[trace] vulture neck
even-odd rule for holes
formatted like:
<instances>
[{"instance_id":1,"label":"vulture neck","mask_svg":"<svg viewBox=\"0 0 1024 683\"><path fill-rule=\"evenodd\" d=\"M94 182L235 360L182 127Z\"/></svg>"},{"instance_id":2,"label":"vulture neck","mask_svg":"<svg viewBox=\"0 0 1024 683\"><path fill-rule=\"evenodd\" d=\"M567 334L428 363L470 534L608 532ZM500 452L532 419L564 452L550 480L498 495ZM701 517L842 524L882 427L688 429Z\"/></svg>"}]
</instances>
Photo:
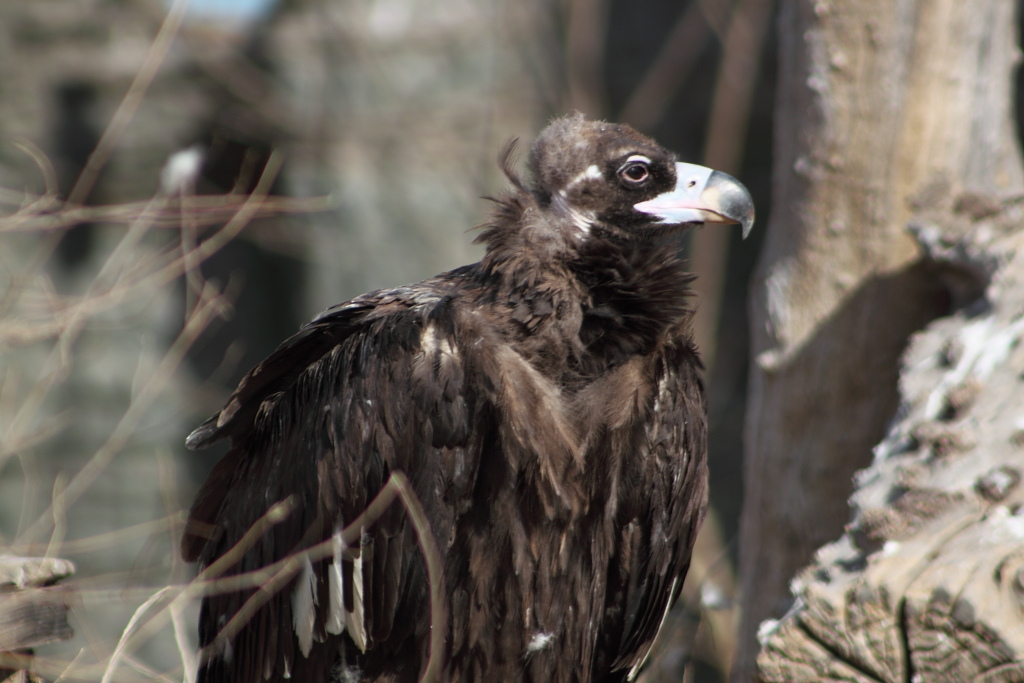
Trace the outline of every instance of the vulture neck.
<instances>
[{"instance_id":1,"label":"vulture neck","mask_svg":"<svg viewBox=\"0 0 1024 683\"><path fill-rule=\"evenodd\" d=\"M585 375L600 374L627 361L634 354L648 354L668 337L682 337L689 344L692 310L687 304L693 277L686 269L673 243L656 239L622 239L596 225L590 232L548 221L536 204L519 196L500 202L494 221L486 226L479 239L487 244L487 252L481 263L481 274L487 283L491 302L507 309L518 325L521 340L532 337L546 348L542 355L551 356L553 343L564 350L550 359L555 363L564 362Z\"/></svg>"}]
</instances>

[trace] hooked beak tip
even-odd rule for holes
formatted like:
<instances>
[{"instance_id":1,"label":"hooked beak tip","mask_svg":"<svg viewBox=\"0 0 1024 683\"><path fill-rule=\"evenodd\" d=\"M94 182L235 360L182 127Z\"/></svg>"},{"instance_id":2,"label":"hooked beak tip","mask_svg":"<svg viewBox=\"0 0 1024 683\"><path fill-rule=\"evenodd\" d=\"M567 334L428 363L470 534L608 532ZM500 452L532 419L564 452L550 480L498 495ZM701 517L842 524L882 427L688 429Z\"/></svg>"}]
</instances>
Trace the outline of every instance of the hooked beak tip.
<instances>
[{"instance_id":1,"label":"hooked beak tip","mask_svg":"<svg viewBox=\"0 0 1024 683\"><path fill-rule=\"evenodd\" d=\"M752 229L755 218L755 209L751 195L744 185L730 175L719 171L712 171L701 197L708 202L710 209L730 222L738 223L742 228L742 238L746 238Z\"/></svg>"}]
</instances>

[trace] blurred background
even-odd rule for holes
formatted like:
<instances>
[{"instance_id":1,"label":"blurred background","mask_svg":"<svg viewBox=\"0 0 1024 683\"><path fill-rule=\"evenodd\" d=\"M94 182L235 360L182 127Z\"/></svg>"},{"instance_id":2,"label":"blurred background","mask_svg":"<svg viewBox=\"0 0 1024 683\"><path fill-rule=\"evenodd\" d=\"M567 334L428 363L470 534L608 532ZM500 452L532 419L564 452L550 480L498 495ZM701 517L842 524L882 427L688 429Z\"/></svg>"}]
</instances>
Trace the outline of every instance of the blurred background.
<instances>
[{"instance_id":1,"label":"blurred background","mask_svg":"<svg viewBox=\"0 0 1024 683\"><path fill-rule=\"evenodd\" d=\"M39 648L36 665L47 678L130 680L182 680L194 639L195 603L163 588L188 582L194 570L177 559L182 512L221 451L186 452L183 437L218 408L244 373L319 310L368 290L412 282L480 258L470 229L488 219L485 197L506 186L494 160L505 140L518 136L524 151L550 118L571 111L631 124L687 159L727 171L749 186L758 208L758 225L745 243L737 230L708 228L679 239L700 278L697 335L705 357L710 398L712 515L702 536L687 587L645 680L724 681L733 650L735 541L742 499L741 436L747 368L746 291L768 214L775 59L772 0L343 0L191 0L36 0L0 4L0 553L61 556L77 563L72 641ZM206 238L219 246L208 255L189 251ZM252 191L273 197L257 206L243 203ZM117 645L129 623L148 627Z\"/></svg>"}]
</instances>

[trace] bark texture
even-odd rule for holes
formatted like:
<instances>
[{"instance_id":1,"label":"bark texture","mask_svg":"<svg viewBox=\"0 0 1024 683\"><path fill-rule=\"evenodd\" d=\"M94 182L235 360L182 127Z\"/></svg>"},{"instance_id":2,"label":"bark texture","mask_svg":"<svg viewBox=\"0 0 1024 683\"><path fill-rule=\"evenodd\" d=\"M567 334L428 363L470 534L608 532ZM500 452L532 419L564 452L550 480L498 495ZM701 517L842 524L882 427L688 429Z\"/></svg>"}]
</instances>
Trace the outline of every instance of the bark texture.
<instances>
[{"instance_id":1,"label":"bark texture","mask_svg":"<svg viewBox=\"0 0 1024 683\"><path fill-rule=\"evenodd\" d=\"M951 291L971 302L951 316L937 320L912 339L904 359L900 383L901 411L888 434L875 450L874 463L857 475L857 490L852 499L855 515L842 538L818 551L814 563L793 582L797 603L781 622L765 621L761 628L760 677L768 681L987 681L1024 681L1024 487L1020 486L1024 440L1020 412L1024 362L1024 231L1024 214L1019 197L1001 205L991 198L968 194L913 219L913 230L928 258L945 272Z\"/></svg>"},{"instance_id":2,"label":"bark texture","mask_svg":"<svg viewBox=\"0 0 1024 683\"><path fill-rule=\"evenodd\" d=\"M747 681L755 675L757 624L789 607L788 581L820 545L838 536L849 517L847 504L853 473L867 465L898 405L899 359L911 334L960 303L946 276L949 266L925 259L906 227L913 212L973 191L1004 197L1023 188L1020 154L1012 126L1011 79L1016 62L1015 3L1010 0L790 1L782 3L773 215L752 294L752 362L747 423L746 501L741 526L741 579L743 614L734 680Z\"/></svg>"},{"instance_id":3,"label":"bark texture","mask_svg":"<svg viewBox=\"0 0 1024 683\"><path fill-rule=\"evenodd\" d=\"M0 682L37 680L25 670L31 662L33 647L71 638L72 630L67 621L68 603L71 599L71 592L53 585L76 571L72 563L58 558L29 558L0 554L0 661Z\"/></svg>"}]
</instances>

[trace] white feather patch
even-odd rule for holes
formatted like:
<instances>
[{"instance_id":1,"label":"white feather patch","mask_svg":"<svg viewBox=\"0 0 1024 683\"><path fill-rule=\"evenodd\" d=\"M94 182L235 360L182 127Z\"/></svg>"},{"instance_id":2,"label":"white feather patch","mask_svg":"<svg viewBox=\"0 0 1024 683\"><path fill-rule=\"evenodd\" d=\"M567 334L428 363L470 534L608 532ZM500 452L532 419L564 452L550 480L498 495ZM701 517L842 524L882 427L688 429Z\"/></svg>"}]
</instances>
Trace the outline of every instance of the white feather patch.
<instances>
[{"instance_id":1,"label":"white feather patch","mask_svg":"<svg viewBox=\"0 0 1024 683\"><path fill-rule=\"evenodd\" d=\"M569 204L564 194L560 192L554 195L552 205L561 213L567 216L570 220L579 230L585 234L589 234L595 219L593 213L585 211L581 211L574 208Z\"/></svg>"},{"instance_id":2,"label":"white feather patch","mask_svg":"<svg viewBox=\"0 0 1024 683\"><path fill-rule=\"evenodd\" d=\"M580 183L590 180L597 180L602 178L603 176L601 169L596 165L592 164L574 178L565 186L566 190L571 188Z\"/></svg>"},{"instance_id":3,"label":"white feather patch","mask_svg":"<svg viewBox=\"0 0 1024 683\"><path fill-rule=\"evenodd\" d=\"M352 580L353 604L353 612L346 612L345 618L347 630L354 643L362 652L366 652L367 640L364 613L363 595L364 591L363 580L363 556L361 550L359 556L353 560L353 576Z\"/></svg>"},{"instance_id":4,"label":"white feather patch","mask_svg":"<svg viewBox=\"0 0 1024 683\"><path fill-rule=\"evenodd\" d=\"M422 352L426 355L432 355L438 352L442 355L450 356L454 358L458 358L458 349L448 337L443 337L439 340L435 326L429 323L422 332L420 341Z\"/></svg>"},{"instance_id":5,"label":"white feather patch","mask_svg":"<svg viewBox=\"0 0 1024 683\"><path fill-rule=\"evenodd\" d=\"M420 342L421 348L425 354L431 354L435 351L437 347L436 330L434 324L428 324L422 332Z\"/></svg>"},{"instance_id":6,"label":"white feather patch","mask_svg":"<svg viewBox=\"0 0 1024 683\"><path fill-rule=\"evenodd\" d=\"M555 638L554 633L548 632L537 632L532 637L526 648L527 653L529 654L537 652L549 646Z\"/></svg>"},{"instance_id":7,"label":"white feather patch","mask_svg":"<svg viewBox=\"0 0 1024 683\"><path fill-rule=\"evenodd\" d=\"M292 594L292 607L293 625L302 654L307 657L311 650L316 613L315 606L317 602L316 579L310 560L306 557Z\"/></svg>"},{"instance_id":8,"label":"white feather patch","mask_svg":"<svg viewBox=\"0 0 1024 683\"><path fill-rule=\"evenodd\" d=\"M354 643L362 652L366 652L367 640L364 616L363 591L363 560L361 551L352 561L353 565L352 583L353 603L352 611L346 610L344 602L344 576L342 572L343 554L346 547L339 528L332 538L333 552L332 561L328 568L328 583L329 607L325 629L329 634L338 635L347 630Z\"/></svg>"},{"instance_id":9,"label":"white feather patch","mask_svg":"<svg viewBox=\"0 0 1024 683\"><path fill-rule=\"evenodd\" d=\"M329 608L325 628L328 634L339 635L344 631L344 588L342 570L342 554L344 545L339 529L332 538L334 555L333 559L328 568L328 578Z\"/></svg>"}]
</instances>

